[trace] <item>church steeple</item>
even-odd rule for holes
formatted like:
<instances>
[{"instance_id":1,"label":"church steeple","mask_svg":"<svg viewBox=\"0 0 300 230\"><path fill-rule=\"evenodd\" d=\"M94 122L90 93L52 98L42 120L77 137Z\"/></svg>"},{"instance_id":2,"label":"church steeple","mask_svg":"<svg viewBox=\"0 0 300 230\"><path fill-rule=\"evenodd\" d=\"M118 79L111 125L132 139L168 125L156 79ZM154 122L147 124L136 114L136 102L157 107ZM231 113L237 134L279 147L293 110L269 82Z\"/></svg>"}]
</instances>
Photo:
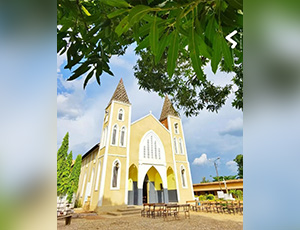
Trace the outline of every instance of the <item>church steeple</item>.
<instances>
[{"instance_id":1,"label":"church steeple","mask_svg":"<svg viewBox=\"0 0 300 230\"><path fill-rule=\"evenodd\" d=\"M115 91L109 103L108 104L108 105L111 104L112 100L118 101L121 102L128 104L130 104L130 101L129 101L127 93L124 86L122 78L121 78Z\"/></svg>"},{"instance_id":2,"label":"church steeple","mask_svg":"<svg viewBox=\"0 0 300 230\"><path fill-rule=\"evenodd\" d=\"M160 122L161 121L165 120L168 116L169 115L179 117L179 115L175 109L174 108L172 104L167 95L166 94L165 99L162 110L160 118Z\"/></svg>"}]
</instances>

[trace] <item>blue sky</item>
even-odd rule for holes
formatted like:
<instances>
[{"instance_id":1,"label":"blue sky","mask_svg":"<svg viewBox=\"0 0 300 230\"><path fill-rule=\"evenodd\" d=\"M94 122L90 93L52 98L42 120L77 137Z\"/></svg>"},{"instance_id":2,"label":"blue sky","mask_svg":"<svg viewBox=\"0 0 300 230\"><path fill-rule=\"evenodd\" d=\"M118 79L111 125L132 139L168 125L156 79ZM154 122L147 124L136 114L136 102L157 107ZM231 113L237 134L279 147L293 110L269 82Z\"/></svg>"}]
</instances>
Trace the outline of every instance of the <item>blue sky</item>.
<instances>
[{"instance_id":1,"label":"blue sky","mask_svg":"<svg viewBox=\"0 0 300 230\"><path fill-rule=\"evenodd\" d=\"M124 84L130 100L132 104L132 122L147 114L151 111L153 115L159 118L164 99L160 97L155 93L150 93L140 90L132 68L135 64L138 58L134 53L134 47L130 46L124 56L115 56L111 58L110 63L111 69L115 77L105 74L101 75L101 86L98 85L95 79L91 79L86 89L83 91L83 83L84 77L74 81L69 82L64 80L70 76L70 72L63 68L66 62L65 55L57 57L57 143L59 147L66 132L70 133L70 148L73 152L74 157L79 154L83 154L98 142L100 141L104 110L112 95L120 79L123 78ZM210 175L215 176L216 174L213 162L218 156L221 159L217 161L219 175L233 175L237 174L237 168L235 162L232 161L237 154L243 154L243 115L241 111L232 108L231 103L233 96L231 93L226 104L218 113L214 113L203 111L196 117L185 117L181 111L181 115L192 176L193 183L199 183L205 175L206 179L211 179ZM230 82L232 75L218 72L214 75L211 71L209 66L204 68L208 78L220 86Z\"/></svg>"}]
</instances>

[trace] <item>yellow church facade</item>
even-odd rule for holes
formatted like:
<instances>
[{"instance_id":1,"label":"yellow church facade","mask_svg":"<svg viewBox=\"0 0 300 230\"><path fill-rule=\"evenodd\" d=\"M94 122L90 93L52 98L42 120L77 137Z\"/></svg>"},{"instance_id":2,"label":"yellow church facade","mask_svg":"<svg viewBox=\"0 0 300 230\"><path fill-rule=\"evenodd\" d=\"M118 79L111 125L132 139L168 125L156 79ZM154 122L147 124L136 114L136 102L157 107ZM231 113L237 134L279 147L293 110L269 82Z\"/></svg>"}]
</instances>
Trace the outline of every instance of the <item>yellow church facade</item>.
<instances>
[{"instance_id":1,"label":"yellow church facade","mask_svg":"<svg viewBox=\"0 0 300 230\"><path fill-rule=\"evenodd\" d=\"M122 79L121 79L105 111L101 138L100 142L83 155L82 160L82 165L77 194L77 198L86 210L104 210L109 207L125 205L141 205L144 203L167 203L171 202L184 203L188 200L194 199L193 187L181 119L178 114L174 109L168 97L166 96L159 121L151 113L133 122L131 120L131 104L128 98Z\"/></svg>"}]
</instances>

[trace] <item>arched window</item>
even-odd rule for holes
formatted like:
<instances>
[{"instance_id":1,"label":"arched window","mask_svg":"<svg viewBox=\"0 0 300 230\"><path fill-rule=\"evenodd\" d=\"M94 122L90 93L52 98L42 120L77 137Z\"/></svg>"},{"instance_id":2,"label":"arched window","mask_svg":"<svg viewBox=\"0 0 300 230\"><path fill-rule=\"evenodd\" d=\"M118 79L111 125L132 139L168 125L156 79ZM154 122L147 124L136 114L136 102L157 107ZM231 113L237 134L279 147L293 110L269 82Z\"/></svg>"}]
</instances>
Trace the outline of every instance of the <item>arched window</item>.
<instances>
[{"instance_id":1,"label":"arched window","mask_svg":"<svg viewBox=\"0 0 300 230\"><path fill-rule=\"evenodd\" d=\"M125 127L124 125L121 129L120 138L120 146L124 147L125 145L125 130L126 132Z\"/></svg>"},{"instance_id":2,"label":"arched window","mask_svg":"<svg viewBox=\"0 0 300 230\"><path fill-rule=\"evenodd\" d=\"M121 107L121 109L119 109L118 114L118 120L123 121L124 119L124 111Z\"/></svg>"},{"instance_id":3,"label":"arched window","mask_svg":"<svg viewBox=\"0 0 300 230\"><path fill-rule=\"evenodd\" d=\"M153 136L150 137L151 143L151 157L153 160Z\"/></svg>"},{"instance_id":4,"label":"arched window","mask_svg":"<svg viewBox=\"0 0 300 230\"><path fill-rule=\"evenodd\" d=\"M145 134L142 139L139 146L139 158L143 160L144 158L147 163L153 162L154 163L158 163L158 161L165 161L165 153L163 144L160 139L159 136L153 131L151 130L146 133Z\"/></svg>"},{"instance_id":5,"label":"arched window","mask_svg":"<svg viewBox=\"0 0 300 230\"><path fill-rule=\"evenodd\" d=\"M181 173L182 183L182 187L186 188L187 187L186 182L186 174L185 169L182 165L181 167Z\"/></svg>"},{"instance_id":6,"label":"arched window","mask_svg":"<svg viewBox=\"0 0 300 230\"><path fill-rule=\"evenodd\" d=\"M105 112L104 118L105 116L104 121L105 124L108 120L108 117L109 113L110 112L106 111Z\"/></svg>"},{"instance_id":7,"label":"arched window","mask_svg":"<svg viewBox=\"0 0 300 230\"><path fill-rule=\"evenodd\" d=\"M101 162L100 160L98 164L97 174L96 181L95 190L96 192L99 188L99 181L101 166Z\"/></svg>"},{"instance_id":8,"label":"arched window","mask_svg":"<svg viewBox=\"0 0 300 230\"><path fill-rule=\"evenodd\" d=\"M183 139L179 138L179 142L180 154L183 154L183 147L182 140Z\"/></svg>"},{"instance_id":9,"label":"arched window","mask_svg":"<svg viewBox=\"0 0 300 230\"><path fill-rule=\"evenodd\" d=\"M85 186L87 173L85 171L85 173L82 185L80 197L82 197L84 192L84 188Z\"/></svg>"},{"instance_id":10,"label":"arched window","mask_svg":"<svg viewBox=\"0 0 300 230\"><path fill-rule=\"evenodd\" d=\"M111 188L116 189L120 188L119 187L120 173L120 165L121 167L119 160L115 160L113 163L112 172L112 181Z\"/></svg>"},{"instance_id":11,"label":"arched window","mask_svg":"<svg viewBox=\"0 0 300 230\"><path fill-rule=\"evenodd\" d=\"M178 154L177 145L177 141L175 137L174 138L174 145L175 153Z\"/></svg>"},{"instance_id":12,"label":"arched window","mask_svg":"<svg viewBox=\"0 0 300 230\"><path fill-rule=\"evenodd\" d=\"M112 145L116 145L117 141L117 135L118 127L116 123L113 127L112 135L112 139L111 143Z\"/></svg>"},{"instance_id":13,"label":"arched window","mask_svg":"<svg viewBox=\"0 0 300 230\"><path fill-rule=\"evenodd\" d=\"M155 155L155 159L157 159L157 148L156 141L154 141L154 147Z\"/></svg>"},{"instance_id":14,"label":"arched window","mask_svg":"<svg viewBox=\"0 0 300 230\"><path fill-rule=\"evenodd\" d=\"M147 141L147 158L150 158L150 152L149 139Z\"/></svg>"},{"instance_id":15,"label":"arched window","mask_svg":"<svg viewBox=\"0 0 300 230\"><path fill-rule=\"evenodd\" d=\"M174 130L175 134L179 134L178 123L175 123L174 126Z\"/></svg>"}]
</instances>

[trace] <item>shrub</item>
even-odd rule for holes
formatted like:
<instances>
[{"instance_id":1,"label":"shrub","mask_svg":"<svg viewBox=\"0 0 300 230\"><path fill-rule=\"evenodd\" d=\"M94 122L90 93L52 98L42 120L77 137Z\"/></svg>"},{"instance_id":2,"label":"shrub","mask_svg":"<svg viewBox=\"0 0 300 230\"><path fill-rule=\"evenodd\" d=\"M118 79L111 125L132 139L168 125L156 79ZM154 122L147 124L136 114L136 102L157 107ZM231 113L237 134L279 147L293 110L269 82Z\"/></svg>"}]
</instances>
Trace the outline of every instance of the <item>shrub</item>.
<instances>
[{"instance_id":1,"label":"shrub","mask_svg":"<svg viewBox=\"0 0 300 230\"><path fill-rule=\"evenodd\" d=\"M215 200L215 196L213 194L210 194L206 195L206 200Z\"/></svg>"},{"instance_id":2,"label":"shrub","mask_svg":"<svg viewBox=\"0 0 300 230\"><path fill-rule=\"evenodd\" d=\"M206 196L204 195L200 195L199 197L199 201L204 201L206 198Z\"/></svg>"}]
</instances>

